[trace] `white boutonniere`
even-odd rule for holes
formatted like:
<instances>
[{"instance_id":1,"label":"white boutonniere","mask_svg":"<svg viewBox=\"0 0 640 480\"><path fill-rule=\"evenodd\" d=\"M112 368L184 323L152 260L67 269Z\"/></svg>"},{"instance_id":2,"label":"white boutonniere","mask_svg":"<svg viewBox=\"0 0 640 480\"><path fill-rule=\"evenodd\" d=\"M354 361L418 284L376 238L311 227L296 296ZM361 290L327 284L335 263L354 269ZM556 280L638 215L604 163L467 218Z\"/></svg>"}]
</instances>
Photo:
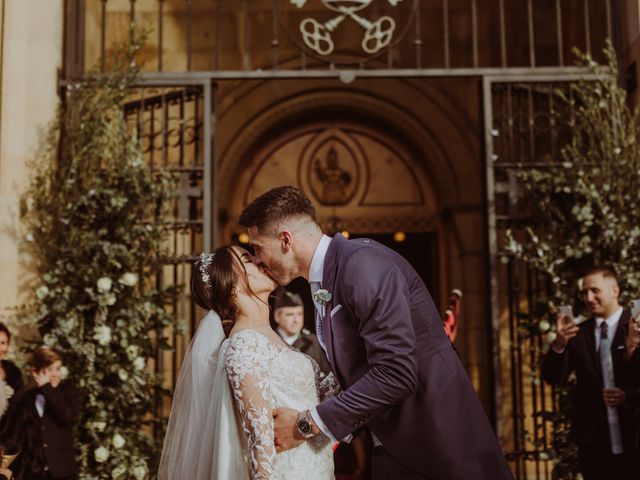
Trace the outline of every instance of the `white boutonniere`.
<instances>
[{"instance_id":1,"label":"white boutonniere","mask_svg":"<svg viewBox=\"0 0 640 480\"><path fill-rule=\"evenodd\" d=\"M332 294L325 289L318 289L318 290L314 292L313 297L315 302L320 305L324 306L328 304L331 300L332 296Z\"/></svg>"}]
</instances>

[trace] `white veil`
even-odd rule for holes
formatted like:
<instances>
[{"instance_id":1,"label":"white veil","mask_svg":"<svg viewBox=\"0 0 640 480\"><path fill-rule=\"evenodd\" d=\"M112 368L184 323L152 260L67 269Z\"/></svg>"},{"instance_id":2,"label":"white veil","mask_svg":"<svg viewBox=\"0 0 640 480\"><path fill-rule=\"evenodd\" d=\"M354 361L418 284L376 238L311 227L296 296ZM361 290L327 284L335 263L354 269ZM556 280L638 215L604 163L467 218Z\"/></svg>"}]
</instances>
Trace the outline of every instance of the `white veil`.
<instances>
[{"instance_id":1,"label":"white veil","mask_svg":"<svg viewBox=\"0 0 640 480\"><path fill-rule=\"evenodd\" d=\"M225 336L220 318L216 312L210 311L202 320L186 354L178 377L158 472L158 480L180 480L184 479L203 480L243 480L249 477L245 451L245 444L236 415L222 357Z\"/></svg>"}]
</instances>

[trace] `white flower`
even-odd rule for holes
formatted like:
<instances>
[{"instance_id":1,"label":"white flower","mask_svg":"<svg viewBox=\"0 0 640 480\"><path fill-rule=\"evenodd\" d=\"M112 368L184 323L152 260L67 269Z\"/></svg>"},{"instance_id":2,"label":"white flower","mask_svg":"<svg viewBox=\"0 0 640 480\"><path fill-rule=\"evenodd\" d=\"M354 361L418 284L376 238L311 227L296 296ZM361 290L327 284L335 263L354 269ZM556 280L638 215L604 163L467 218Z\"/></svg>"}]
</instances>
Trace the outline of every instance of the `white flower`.
<instances>
[{"instance_id":1,"label":"white flower","mask_svg":"<svg viewBox=\"0 0 640 480\"><path fill-rule=\"evenodd\" d=\"M117 479L122 478L126 473L126 467L123 465L118 465L117 467L112 470L112 478Z\"/></svg>"},{"instance_id":2,"label":"white flower","mask_svg":"<svg viewBox=\"0 0 640 480\"><path fill-rule=\"evenodd\" d=\"M540 332L545 332L549 330L550 328L550 323L546 320L541 320L539 323L539 328Z\"/></svg>"},{"instance_id":3,"label":"white flower","mask_svg":"<svg viewBox=\"0 0 640 480\"><path fill-rule=\"evenodd\" d=\"M115 304L117 300L115 294L111 293L105 297L105 303L110 306Z\"/></svg>"},{"instance_id":4,"label":"white flower","mask_svg":"<svg viewBox=\"0 0 640 480\"><path fill-rule=\"evenodd\" d=\"M65 379L68 377L69 373L69 371L67 367L66 366L62 366L60 370L61 378L61 379Z\"/></svg>"},{"instance_id":5,"label":"white flower","mask_svg":"<svg viewBox=\"0 0 640 480\"><path fill-rule=\"evenodd\" d=\"M546 337L548 342L551 343L555 340L557 336L556 332L551 331L549 332L548 332Z\"/></svg>"},{"instance_id":6,"label":"white flower","mask_svg":"<svg viewBox=\"0 0 640 480\"><path fill-rule=\"evenodd\" d=\"M111 328L105 325L102 325L95 327L94 332L93 339L97 340L99 344L105 346L109 344L111 340Z\"/></svg>"},{"instance_id":7,"label":"white flower","mask_svg":"<svg viewBox=\"0 0 640 480\"><path fill-rule=\"evenodd\" d=\"M100 292L104 293L108 292L111 289L113 281L108 277L101 277L97 282L97 287Z\"/></svg>"},{"instance_id":8,"label":"white flower","mask_svg":"<svg viewBox=\"0 0 640 480\"><path fill-rule=\"evenodd\" d=\"M49 292L49 290L47 286L43 285L36 290L36 294L37 298L41 300L45 298L48 294Z\"/></svg>"},{"instance_id":9,"label":"white flower","mask_svg":"<svg viewBox=\"0 0 640 480\"><path fill-rule=\"evenodd\" d=\"M32 233L28 233L26 236L26 240L29 242L33 242L34 241L34 237Z\"/></svg>"},{"instance_id":10,"label":"white flower","mask_svg":"<svg viewBox=\"0 0 640 480\"><path fill-rule=\"evenodd\" d=\"M320 305L325 305L329 303L332 297L332 294L325 289L317 289L313 294L313 298L316 303Z\"/></svg>"},{"instance_id":11,"label":"white flower","mask_svg":"<svg viewBox=\"0 0 640 480\"><path fill-rule=\"evenodd\" d=\"M98 431L103 431L106 427L106 422L102 421L94 421L92 424L94 429L95 428Z\"/></svg>"},{"instance_id":12,"label":"white flower","mask_svg":"<svg viewBox=\"0 0 640 480\"><path fill-rule=\"evenodd\" d=\"M138 356L139 351L139 347L135 345L129 345L126 349L127 355L129 359L133 359Z\"/></svg>"},{"instance_id":13,"label":"white flower","mask_svg":"<svg viewBox=\"0 0 640 480\"><path fill-rule=\"evenodd\" d=\"M53 347L56 343L56 339L53 335L49 334L45 334L45 335L43 338L43 342L46 346Z\"/></svg>"},{"instance_id":14,"label":"white flower","mask_svg":"<svg viewBox=\"0 0 640 480\"><path fill-rule=\"evenodd\" d=\"M125 438L121 435L119 433L115 433L112 439L112 444L115 449L118 449L124 446L126 442Z\"/></svg>"},{"instance_id":15,"label":"white flower","mask_svg":"<svg viewBox=\"0 0 640 480\"><path fill-rule=\"evenodd\" d=\"M145 466L143 465L137 465L137 466L133 468L133 474L136 479L137 480L143 480L145 479L147 474L147 470Z\"/></svg>"},{"instance_id":16,"label":"white flower","mask_svg":"<svg viewBox=\"0 0 640 480\"><path fill-rule=\"evenodd\" d=\"M101 446L94 451L94 456L96 461L100 463L102 463L106 461L109 457L109 450L102 446Z\"/></svg>"},{"instance_id":17,"label":"white flower","mask_svg":"<svg viewBox=\"0 0 640 480\"><path fill-rule=\"evenodd\" d=\"M137 357L134 361L133 363L136 370L143 370L146 366L146 362L144 358L142 357Z\"/></svg>"},{"instance_id":18,"label":"white flower","mask_svg":"<svg viewBox=\"0 0 640 480\"><path fill-rule=\"evenodd\" d=\"M128 372L125 370L121 369L118 371L118 375L121 381L125 381L128 380L129 376Z\"/></svg>"},{"instance_id":19,"label":"white flower","mask_svg":"<svg viewBox=\"0 0 640 480\"><path fill-rule=\"evenodd\" d=\"M130 272L127 272L120 277L119 282L120 283L124 285L132 287L136 285L138 282L138 275L134 273Z\"/></svg>"}]
</instances>

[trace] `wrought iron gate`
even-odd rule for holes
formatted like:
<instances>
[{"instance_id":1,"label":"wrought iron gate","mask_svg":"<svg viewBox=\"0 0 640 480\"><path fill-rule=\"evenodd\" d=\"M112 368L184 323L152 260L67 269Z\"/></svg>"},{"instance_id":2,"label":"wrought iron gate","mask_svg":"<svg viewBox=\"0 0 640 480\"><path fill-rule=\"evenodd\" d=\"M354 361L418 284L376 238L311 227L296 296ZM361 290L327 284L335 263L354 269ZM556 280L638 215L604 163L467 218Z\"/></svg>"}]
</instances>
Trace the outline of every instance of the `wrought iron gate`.
<instances>
[{"instance_id":1,"label":"wrought iron gate","mask_svg":"<svg viewBox=\"0 0 640 480\"><path fill-rule=\"evenodd\" d=\"M160 85L143 84L134 89L124 107L125 115L131 131L138 137L145 161L153 168L173 172L179 179L171 217L166 220L166 227L169 232L166 248L167 254L166 265L156 278L160 287L174 286L179 287L172 305L166 305L179 325L166 334L171 340L172 351L159 350L155 362L155 372L164 374L165 386L173 390L183 355L200 317L189 295L188 287L195 252L211 250L213 246L215 201L212 194L215 179L212 142L213 89L211 83ZM165 420L169 410L169 400L158 393L154 415L157 424L153 434L158 437L163 434L160 426Z\"/></svg>"},{"instance_id":2,"label":"wrought iron gate","mask_svg":"<svg viewBox=\"0 0 640 480\"><path fill-rule=\"evenodd\" d=\"M517 171L533 168L548 168L561 160L561 148L570 138L571 133L567 126L573 114L573 107L558 99L556 92L560 88L571 98L570 82L577 80L576 76L557 77L535 82L526 78L485 78L483 82L485 130L487 202L490 266L494 374L497 427L503 446L512 466L516 479L550 479L552 466L549 454L554 427L547 419L546 413L556 411L554 389L541 381L539 373L541 357L548 345L543 334L528 321L540 309L550 287L548 279L513 257L505 250L506 230L510 229L518 236L528 224L527 206L519 195Z\"/></svg>"}]
</instances>

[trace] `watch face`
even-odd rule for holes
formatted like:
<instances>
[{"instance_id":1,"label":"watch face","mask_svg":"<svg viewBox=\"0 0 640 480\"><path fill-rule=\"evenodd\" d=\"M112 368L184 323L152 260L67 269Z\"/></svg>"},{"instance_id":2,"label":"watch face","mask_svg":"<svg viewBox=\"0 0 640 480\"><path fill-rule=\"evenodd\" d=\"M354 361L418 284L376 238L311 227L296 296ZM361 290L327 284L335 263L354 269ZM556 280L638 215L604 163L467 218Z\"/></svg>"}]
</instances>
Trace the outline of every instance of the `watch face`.
<instances>
[{"instance_id":1,"label":"watch face","mask_svg":"<svg viewBox=\"0 0 640 480\"><path fill-rule=\"evenodd\" d=\"M312 428L309 422L306 419L302 419L298 421L298 428L300 432L304 435L306 435L312 433Z\"/></svg>"}]
</instances>

